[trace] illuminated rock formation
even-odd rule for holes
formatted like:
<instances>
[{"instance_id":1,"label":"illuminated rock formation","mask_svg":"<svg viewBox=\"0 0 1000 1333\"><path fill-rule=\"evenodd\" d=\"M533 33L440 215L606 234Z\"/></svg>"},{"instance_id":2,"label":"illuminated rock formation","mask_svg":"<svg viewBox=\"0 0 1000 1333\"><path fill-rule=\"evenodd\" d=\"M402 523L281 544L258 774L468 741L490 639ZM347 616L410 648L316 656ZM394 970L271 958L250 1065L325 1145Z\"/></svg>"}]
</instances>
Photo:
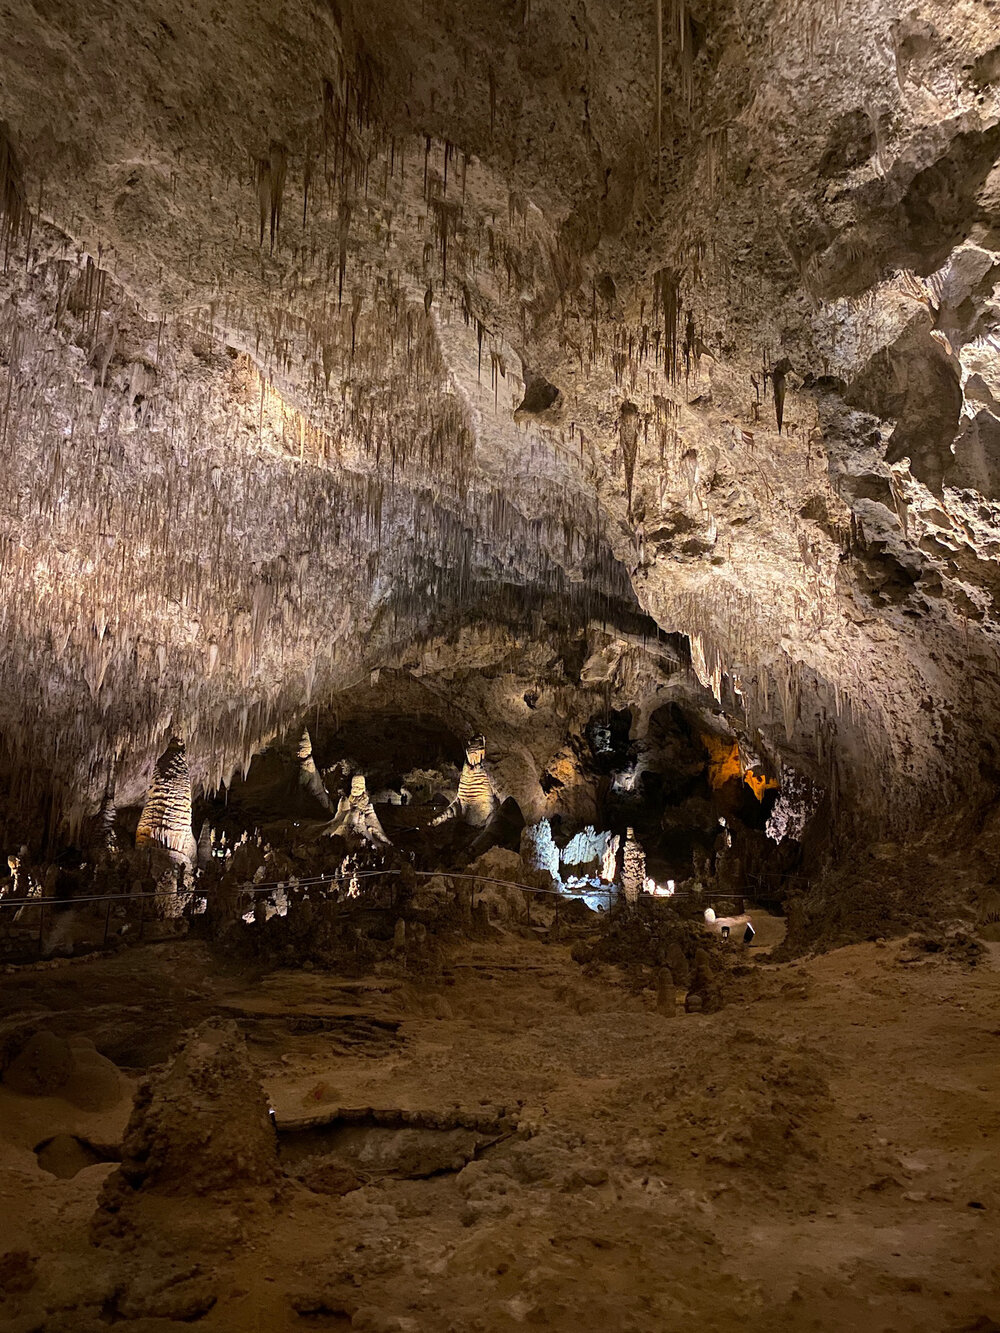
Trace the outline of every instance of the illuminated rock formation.
<instances>
[{"instance_id":1,"label":"illuminated rock formation","mask_svg":"<svg viewBox=\"0 0 1000 1333\"><path fill-rule=\"evenodd\" d=\"M402 655L416 668L429 641L466 647L462 632L482 610L517 635L600 618L624 631L641 609L652 623L593 658L611 693L623 689L632 655L657 653L658 630L688 637L690 668L770 774L787 764L823 790L842 837L918 829L943 803L974 806L998 769L991 718L1000 716L995 572L1000 533L998 315L991 278L1000 259L1000 101L994 16L981 5L788 1L751 15L717 0L625 9L595 0L583 25L571 7L540 0L507 25L461 0L416 15L392 0L322 9L289 3L279 23L255 0L226 23L199 22L196 49L186 49L142 0L134 23L58 4L42 25L31 5L12 4L0 61L4 94L0 194L0 437L9 503L0 519L0 729L14 800L73 816L92 813L113 760L122 804L135 799L168 717L183 729L196 783L213 791L307 710Z\"/></svg>"},{"instance_id":2,"label":"illuminated rock formation","mask_svg":"<svg viewBox=\"0 0 1000 1333\"><path fill-rule=\"evenodd\" d=\"M191 780L183 741L174 736L156 764L146 800L136 832L136 846L163 853L172 861L189 866L194 864L197 848L192 829L192 803Z\"/></svg>"},{"instance_id":3,"label":"illuminated rock formation","mask_svg":"<svg viewBox=\"0 0 1000 1333\"><path fill-rule=\"evenodd\" d=\"M329 836L341 835L350 843L365 842L377 845L389 846L390 842L384 831L373 806L364 775L354 775L351 780L350 792L340 799L334 819L322 830Z\"/></svg>"},{"instance_id":4,"label":"illuminated rock formation","mask_svg":"<svg viewBox=\"0 0 1000 1333\"><path fill-rule=\"evenodd\" d=\"M607 831L597 831L593 825L589 825L569 839L561 854L561 862L568 873L597 874L606 882L611 883L616 877L617 855L620 838Z\"/></svg>"},{"instance_id":5,"label":"illuminated rock formation","mask_svg":"<svg viewBox=\"0 0 1000 1333\"><path fill-rule=\"evenodd\" d=\"M328 792L314 760L311 739L308 729L304 729L298 745L299 774L298 779L299 785L325 809L332 811L333 806Z\"/></svg>"},{"instance_id":6,"label":"illuminated rock formation","mask_svg":"<svg viewBox=\"0 0 1000 1333\"><path fill-rule=\"evenodd\" d=\"M8 856L7 861L10 872L10 892L13 897L18 898L38 895L40 890L33 878L27 865L27 847L23 845L17 853L12 853Z\"/></svg>"},{"instance_id":7,"label":"illuminated rock formation","mask_svg":"<svg viewBox=\"0 0 1000 1333\"><path fill-rule=\"evenodd\" d=\"M560 883L560 852L552 837L551 826L548 819L543 819L535 825L526 826L522 832L520 853L526 865L534 869L548 873L554 885Z\"/></svg>"},{"instance_id":8,"label":"illuminated rock formation","mask_svg":"<svg viewBox=\"0 0 1000 1333\"><path fill-rule=\"evenodd\" d=\"M622 874L621 881L623 897L630 908L635 907L644 889L646 881L646 864L645 853L635 837L634 830L630 827L627 831L623 852Z\"/></svg>"},{"instance_id":9,"label":"illuminated rock formation","mask_svg":"<svg viewBox=\"0 0 1000 1333\"><path fill-rule=\"evenodd\" d=\"M115 823L117 812L113 788L108 787L90 827L90 841L95 854L100 858L106 858L118 852L119 846Z\"/></svg>"},{"instance_id":10,"label":"illuminated rock formation","mask_svg":"<svg viewBox=\"0 0 1000 1333\"><path fill-rule=\"evenodd\" d=\"M485 765L485 737L479 736L469 742L456 796L441 814L431 822L438 825L456 817L472 827L485 827L498 811L500 801L494 783Z\"/></svg>"}]
</instances>

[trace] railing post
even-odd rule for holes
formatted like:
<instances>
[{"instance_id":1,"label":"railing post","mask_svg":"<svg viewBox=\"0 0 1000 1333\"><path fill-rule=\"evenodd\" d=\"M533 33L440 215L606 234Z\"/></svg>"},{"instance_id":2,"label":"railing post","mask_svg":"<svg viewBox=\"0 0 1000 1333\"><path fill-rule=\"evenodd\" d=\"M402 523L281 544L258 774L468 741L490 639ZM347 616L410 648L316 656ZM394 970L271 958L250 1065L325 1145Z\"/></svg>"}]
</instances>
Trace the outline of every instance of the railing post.
<instances>
[{"instance_id":1,"label":"railing post","mask_svg":"<svg viewBox=\"0 0 1000 1333\"><path fill-rule=\"evenodd\" d=\"M102 946L104 948L107 944L109 932L112 903L111 897L109 895L107 905Z\"/></svg>"},{"instance_id":2,"label":"railing post","mask_svg":"<svg viewBox=\"0 0 1000 1333\"><path fill-rule=\"evenodd\" d=\"M43 939L45 912L45 901L43 897L40 903L39 922L39 930L37 943L39 956L40 958L43 950Z\"/></svg>"}]
</instances>

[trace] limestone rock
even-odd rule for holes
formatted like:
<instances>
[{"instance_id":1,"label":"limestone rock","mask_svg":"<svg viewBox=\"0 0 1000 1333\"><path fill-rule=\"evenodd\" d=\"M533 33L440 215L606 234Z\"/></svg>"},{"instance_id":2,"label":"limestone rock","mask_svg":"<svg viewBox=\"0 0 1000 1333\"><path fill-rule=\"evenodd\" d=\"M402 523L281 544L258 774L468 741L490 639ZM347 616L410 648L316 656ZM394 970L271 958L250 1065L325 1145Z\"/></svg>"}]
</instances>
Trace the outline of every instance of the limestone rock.
<instances>
[{"instance_id":1,"label":"limestone rock","mask_svg":"<svg viewBox=\"0 0 1000 1333\"><path fill-rule=\"evenodd\" d=\"M178 737L172 737L167 749L158 760L136 833L136 846L150 848L183 865L193 866L197 853L197 845L192 829L192 811L191 782L184 744Z\"/></svg>"},{"instance_id":2,"label":"limestone rock","mask_svg":"<svg viewBox=\"0 0 1000 1333\"><path fill-rule=\"evenodd\" d=\"M107 1109L117 1104L124 1096L125 1086L115 1065L96 1051L92 1042L86 1037L75 1037L67 1041L46 1030L33 1035L6 1067L3 1077L3 1084L13 1091L30 1096L58 1096L83 1110L94 1111Z\"/></svg>"},{"instance_id":3,"label":"limestone rock","mask_svg":"<svg viewBox=\"0 0 1000 1333\"><path fill-rule=\"evenodd\" d=\"M276 1143L265 1099L250 1065L243 1040L233 1022L209 1020L194 1030L168 1068L141 1086L123 1139L121 1167L106 1181L99 1208L113 1213L127 1208L132 1195L151 1192L161 1196L213 1195L250 1186L272 1186L278 1178Z\"/></svg>"}]
</instances>

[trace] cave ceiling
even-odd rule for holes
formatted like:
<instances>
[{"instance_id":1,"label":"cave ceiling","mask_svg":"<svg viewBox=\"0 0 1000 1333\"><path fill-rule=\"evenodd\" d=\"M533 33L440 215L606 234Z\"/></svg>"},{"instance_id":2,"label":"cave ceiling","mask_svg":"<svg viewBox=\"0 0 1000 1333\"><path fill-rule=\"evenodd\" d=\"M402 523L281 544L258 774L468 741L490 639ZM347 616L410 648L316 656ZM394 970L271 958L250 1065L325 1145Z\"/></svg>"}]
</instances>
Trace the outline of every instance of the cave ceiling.
<instances>
[{"instance_id":1,"label":"cave ceiling","mask_svg":"<svg viewBox=\"0 0 1000 1333\"><path fill-rule=\"evenodd\" d=\"M5 263L1 317L0 722L9 763L86 794L149 763L171 730L185 735L197 781L211 786L316 702L387 664L420 670L421 650L491 622L504 657L509 638L649 631L688 635L694 674L774 757L805 767L876 821L913 822L946 792L976 795L997 779L997 557L1000 552L1000 36L992 0L657 0L653 3L466 0L100 4L13 0L0 21L0 200Z\"/></svg>"}]
</instances>

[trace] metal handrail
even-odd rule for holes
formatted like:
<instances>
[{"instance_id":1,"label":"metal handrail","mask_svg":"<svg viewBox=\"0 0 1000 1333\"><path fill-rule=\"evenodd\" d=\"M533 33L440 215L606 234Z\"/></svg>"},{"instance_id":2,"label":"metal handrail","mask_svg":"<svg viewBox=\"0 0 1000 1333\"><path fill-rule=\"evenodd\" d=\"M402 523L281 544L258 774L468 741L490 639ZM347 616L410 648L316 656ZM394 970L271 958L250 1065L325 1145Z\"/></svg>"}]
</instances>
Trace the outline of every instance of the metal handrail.
<instances>
[{"instance_id":1,"label":"metal handrail","mask_svg":"<svg viewBox=\"0 0 1000 1333\"><path fill-rule=\"evenodd\" d=\"M256 883L249 881L231 890L193 888L180 891L195 897L210 899L236 893L256 895L278 889L283 890L316 887L329 884L348 883L355 879L379 877L399 877L403 872L395 869L358 871L347 875L331 874L299 879L294 877L279 881ZM128 903L162 898L176 891L171 889L164 891L125 892L57 898L41 895L25 898L0 897L0 909L36 906L76 906L89 903L108 902ZM421 878L438 878L495 884L538 895L546 895L564 899L583 895L556 889L547 889L492 877L438 870L410 872ZM701 892L691 891L675 892L662 898L737 899L753 896L748 890L725 892L708 889ZM590 890L591 893L611 893L617 888L613 883ZM658 898L662 895L645 895Z\"/></svg>"}]
</instances>

